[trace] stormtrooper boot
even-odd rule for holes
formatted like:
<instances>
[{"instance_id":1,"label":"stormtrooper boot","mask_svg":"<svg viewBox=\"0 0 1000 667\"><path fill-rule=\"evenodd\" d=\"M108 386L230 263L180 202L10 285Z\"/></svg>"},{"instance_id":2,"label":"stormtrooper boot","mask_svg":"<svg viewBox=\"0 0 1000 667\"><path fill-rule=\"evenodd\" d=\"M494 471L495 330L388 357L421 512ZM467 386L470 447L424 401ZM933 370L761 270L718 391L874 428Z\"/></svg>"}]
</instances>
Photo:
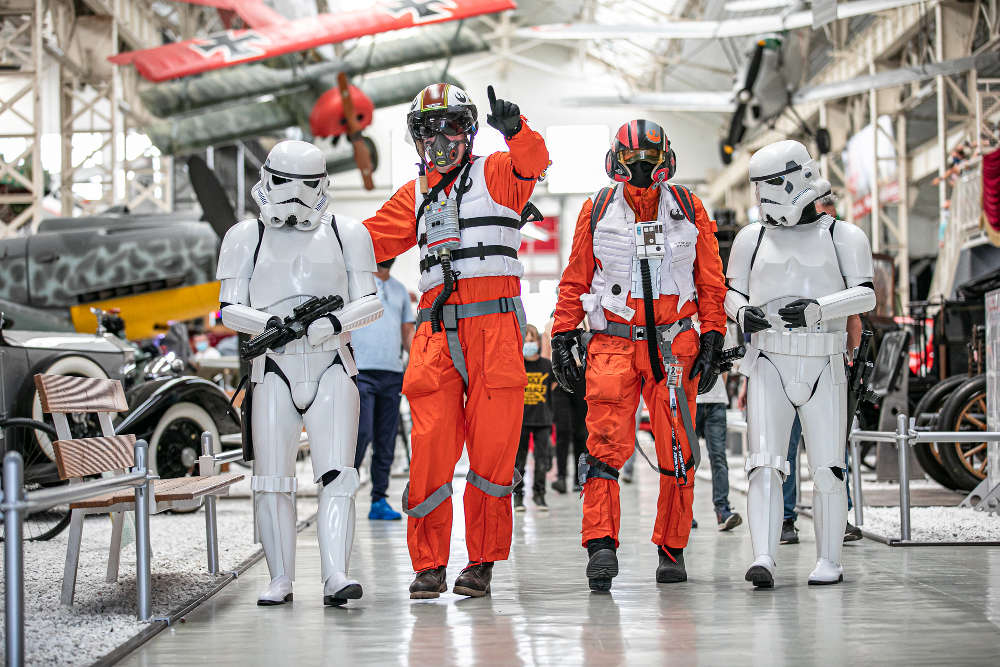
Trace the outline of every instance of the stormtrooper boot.
<instances>
[{"instance_id":1,"label":"stormtrooper boot","mask_svg":"<svg viewBox=\"0 0 1000 667\"><path fill-rule=\"evenodd\" d=\"M357 470L350 468L341 471L337 478L320 491L317 519L317 529L319 541L322 577L324 582L324 606L341 606L351 599L361 599L363 592L361 584L347 576L350 554L353 544L355 513L354 493L356 485L351 478L357 478Z\"/></svg>"},{"instance_id":2,"label":"stormtrooper boot","mask_svg":"<svg viewBox=\"0 0 1000 667\"><path fill-rule=\"evenodd\" d=\"M814 523L817 552L817 564L807 579L810 585L836 584L843 580L843 570L840 561L848 510L847 506L845 480L834 472L835 468L821 467L814 474ZM842 469L835 469L843 475Z\"/></svg>"},{"instance_id":3,"label":"stormtrooper boot","mask_svg":"<svg viewBox=\"0 0 1000 667\"><path fill-rule=\"evenodd\" d=\"M273 492L257 489L255 501L259 536L272 579L268 587L259 596L257 604L261 606L278 605L293 601L292 587L294 572L296 531L294 500L292 493L282 492Z\"/></svg>"},{"instance_id":4,"label":"stormtrooper boot","mask_svg":"<svg viewBox=\"0 0 1000 667\"><path fill-rule=\"evenodd\" d=\"M745 574L745 579L750 582L757 588L772 588L774 584L774 576L776 564L773 556L776 552L781 529L783 513L782 478L778 470L772 467L762 466L753 469L750 473L748 488L748 520L755 559Z\"/></svg>"}]
</instances>

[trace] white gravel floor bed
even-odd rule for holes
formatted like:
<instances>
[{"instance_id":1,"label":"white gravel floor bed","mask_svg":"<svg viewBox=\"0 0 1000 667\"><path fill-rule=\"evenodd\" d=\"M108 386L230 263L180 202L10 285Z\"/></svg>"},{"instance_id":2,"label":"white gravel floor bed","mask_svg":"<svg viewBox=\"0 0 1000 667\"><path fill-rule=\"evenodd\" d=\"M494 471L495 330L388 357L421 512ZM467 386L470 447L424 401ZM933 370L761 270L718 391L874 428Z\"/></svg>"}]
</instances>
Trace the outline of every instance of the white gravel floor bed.
<instances>
[{"instance_id":1,"label":"white gravel floor bed","mask_svg":"<svg viewBox=\"0 0 1000 667\"><path fill-rule=\"evenodd\" d=\"M910 513L911 539L915 541L940 542L1000 542L1000 516L961 507L912 507ZM900 535L900 515L898 507L866 507L863 516L863 530L887 539L898 539Z\"/></svg>"},{"instance_id":2,"label":"white gravel floor bed","mask_svg":"<svg viewBox=\"0 0 1000 667\"><path fill-rule=\"evenodd\" d=\"M104 582L112 523L107 515L94 515L85 521L74 605L70 609L59 602L68 531L47 542L24 542L25 579L25 631L26 663L32 665L88 665L125 643L146 626L135 618L135 542L122 548L120 573L117 583ZM225 577L207 573L204 512L188 514L167 513L150 517L151 554L153 617L165 617L212 589ZM234 488L233 497L219 499L218 508L219 555L221 570L231 572L260 549L252 541L252 514L248 483L244 482L246 489ZM308 464L300 464L299 520L315 514L316 502ZM2 652L3 627L0 623L0 648Z\"/></svg>"}]
</instances>

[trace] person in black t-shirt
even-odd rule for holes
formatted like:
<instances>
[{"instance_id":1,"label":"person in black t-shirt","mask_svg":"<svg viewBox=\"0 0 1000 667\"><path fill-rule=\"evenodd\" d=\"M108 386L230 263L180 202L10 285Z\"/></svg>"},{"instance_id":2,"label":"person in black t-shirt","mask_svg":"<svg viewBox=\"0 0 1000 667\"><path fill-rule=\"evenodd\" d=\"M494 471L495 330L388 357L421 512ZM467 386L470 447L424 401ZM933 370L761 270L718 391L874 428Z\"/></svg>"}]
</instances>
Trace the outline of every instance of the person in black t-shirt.
<instances>
[{"instance_id":1,"label":"person in black t-shirt","mask_svg":"<svg viewBox=\"0 0 1000 667\"><path fill-rule=\"evenodd\" d=\"M535 326L527 325L523 351L528 382L525 388L523 421L520 442L515 463L517 471L524 476L530 438L534 440L533 503L542 511L548 510L545 500L545 478L551 464L551 432L552 420L551 391L555 384L550 360L540 356L540 334ZM515 488L513 500L515 511L524 511L524 481Z\"/></svg>"}]
</instances>

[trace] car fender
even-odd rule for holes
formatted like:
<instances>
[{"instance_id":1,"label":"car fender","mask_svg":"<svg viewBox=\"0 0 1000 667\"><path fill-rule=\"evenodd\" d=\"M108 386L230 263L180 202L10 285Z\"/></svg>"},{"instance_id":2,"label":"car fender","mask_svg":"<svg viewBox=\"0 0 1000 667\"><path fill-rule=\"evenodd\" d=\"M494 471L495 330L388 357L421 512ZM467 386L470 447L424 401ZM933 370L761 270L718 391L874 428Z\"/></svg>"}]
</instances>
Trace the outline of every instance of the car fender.
<instances>
[{"instance_id":1,"label":"car fender","mask_svg":"<svg viewBox=\"0 0 1000 667\"><path fill-rule=\"evenodd\" d=\"M187 401L203 407L211 416L220 434L236 433L241 429L238 414L229 407L229 398L221 388L206 379L194 376L183 376L175 378L165 378L144 382L126 392L131 409L116 427L116 432L120 434L133 434L139 437L148 438L155 428L158 420L169 407L183 401Z\"/></svg>"}]
</instances>

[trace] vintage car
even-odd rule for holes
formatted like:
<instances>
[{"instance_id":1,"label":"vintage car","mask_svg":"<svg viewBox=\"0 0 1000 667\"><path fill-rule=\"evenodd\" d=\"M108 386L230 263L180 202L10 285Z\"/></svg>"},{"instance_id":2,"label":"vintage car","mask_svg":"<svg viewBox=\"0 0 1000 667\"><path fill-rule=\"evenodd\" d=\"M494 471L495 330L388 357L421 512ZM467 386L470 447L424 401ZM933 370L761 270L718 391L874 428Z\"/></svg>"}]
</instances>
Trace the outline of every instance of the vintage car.
<instances>
[{"instance_id":1,"label":"vintage car","mask_svg":"<svg viewBox=\"0 0 1000 667\"><path fill-rule=\"evenodd\" d=\"M114 419L117 432L134 434L150 443L150 468L163 478L189 475L194 471L200 451L200 434L206 430L218 440L219 435L240 432L239 415L229 407L228 397L220 387L205 379L181 374L184 366L169 355L137 360L137 349L132 344L109 333L97 335L66 332L42 332L10 328L11 321L0 314L0 445L4 451L18 450L24 458L26 485L30 488L60 483L53 459L51 418L43 414L33 380L37 372L123 380L130 410ZM25 528L28 537L51 536L62 530L63 514ZM77 437L99 434L100 430L92 416L71 415L71 429Z\"/></svg>"}]
</instances>

